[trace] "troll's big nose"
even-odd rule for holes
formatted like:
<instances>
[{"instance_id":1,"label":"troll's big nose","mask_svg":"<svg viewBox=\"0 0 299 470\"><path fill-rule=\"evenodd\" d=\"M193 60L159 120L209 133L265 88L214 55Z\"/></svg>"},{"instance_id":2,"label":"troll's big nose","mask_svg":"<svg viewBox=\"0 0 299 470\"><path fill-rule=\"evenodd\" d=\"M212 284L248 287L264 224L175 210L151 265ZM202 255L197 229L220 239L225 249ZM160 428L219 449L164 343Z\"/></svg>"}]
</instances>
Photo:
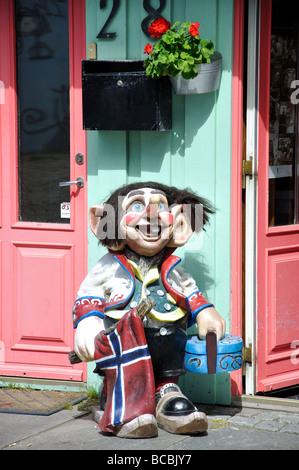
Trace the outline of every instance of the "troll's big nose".
<instances>
[{"instance_id":1,"label":"troll's big nose","mask_svg":"<svg viewBox=\"0 0 299 470\"><path fill-rule=\"evenodd\" d=\"M157 218L159 210L160 202L161 202L160 195L158 194L155 194L151 195L149 203L146 209L147 217L150 218Z\"/></svg>"},{"instance_id":2,"label":"troll's big nose","mask_svg":"<svg viewBox=\"0 0 299 470\"><path fill-rule=\"evenodd\" d=\"M148 218L152 219L153 218L157 218L158 216L159 208L159 204L149 204L146 209L146 213Z\"/></svg>"}]
</instances>

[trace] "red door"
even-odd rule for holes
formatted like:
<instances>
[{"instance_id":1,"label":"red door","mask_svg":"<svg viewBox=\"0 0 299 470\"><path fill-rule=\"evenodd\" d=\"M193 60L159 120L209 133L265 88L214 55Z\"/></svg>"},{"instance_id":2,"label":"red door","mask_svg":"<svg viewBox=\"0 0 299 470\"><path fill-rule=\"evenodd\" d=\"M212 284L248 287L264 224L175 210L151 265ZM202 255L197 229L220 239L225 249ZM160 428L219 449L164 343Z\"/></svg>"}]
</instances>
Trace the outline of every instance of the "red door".
<instances>
[{"instance_id":1,"label":"red door","mask_svg":"<svg viewBox=\"0 0 299 470\"><path fill-rule=\"evenodd\" d=\"M256 353L257 367L257 391L268 391L299 384L299 365L297 348L299 344L299 223L298 201L299 133L298 106L294 99L294 81L297 77L298 63L298 40L299 36L298 5L288 0L261 0L260 55L258 144L257 233L257 349Z\"/></svg>"},{"instance_id":2,"label":"red door","mask_svg":"<svg viewBox=\"0 0 299 470\"><path fill-rule=\"evenodd\" d=\"M86 138L82 126L81 95L81 61L85 56L85 0L53 0L45 2L41 0L1 0L0 11L0 77L2 88L0 107L0 173L1 177L0 234L1 303L0 322L0 374L4 376L30 377L80 381L85 380L85 370L82 365L70 366L67 353L73 349L73 335L71 311L78 287L86 274L87 267L86 184ZM74 181L79 177L83 177L84 185L59 186L59 182Z\"/></svg>"}]
</instances>

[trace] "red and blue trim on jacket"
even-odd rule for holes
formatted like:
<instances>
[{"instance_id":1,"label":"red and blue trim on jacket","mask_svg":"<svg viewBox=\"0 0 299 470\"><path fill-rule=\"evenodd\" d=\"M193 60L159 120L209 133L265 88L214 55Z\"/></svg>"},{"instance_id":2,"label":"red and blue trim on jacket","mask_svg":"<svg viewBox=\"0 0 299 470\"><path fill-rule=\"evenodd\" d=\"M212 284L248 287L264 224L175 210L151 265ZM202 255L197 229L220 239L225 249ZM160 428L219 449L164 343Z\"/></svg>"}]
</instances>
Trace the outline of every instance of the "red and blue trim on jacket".
<instances>
[{"instance_id":1,"label":"red and blue trim on jacket","mask_svg":"<svg viewBox=\"0 0 299 470\"><path fill-rule=\"evenodd\" d=\"M121 252L113 252L114 258L128 274L132 281L132 288L130 293L125 299L117 297L108 302L103 298L92 296L78 298L75 303L73 309L73 319L75 329L80 321L88 317L95 316L103 319L106 312L112 309L122 309L128 304L135 290L135 276L126 256ZM168 278L173 269L181 262L181 258L171 254L171 250L164 258L161 268L161 276L164 287L176 302L179 307L187 312L188 316L188 328L195 323L197 314L205 308L213 306L203 295L201 291L196 291L189 295L188 297L174 289L169 282Z\"/></svg>"}]
</instances>

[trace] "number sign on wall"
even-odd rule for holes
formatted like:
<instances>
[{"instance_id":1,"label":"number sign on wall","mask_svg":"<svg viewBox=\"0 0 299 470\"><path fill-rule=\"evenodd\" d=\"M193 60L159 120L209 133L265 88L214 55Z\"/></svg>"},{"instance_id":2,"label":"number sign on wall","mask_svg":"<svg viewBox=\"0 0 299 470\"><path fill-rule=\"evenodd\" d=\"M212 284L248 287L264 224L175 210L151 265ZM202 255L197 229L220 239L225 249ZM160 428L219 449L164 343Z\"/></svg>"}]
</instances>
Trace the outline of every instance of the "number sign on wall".
<instances>
[{"instance_id":1,"label":"number sign on wall","mask_svg":"<svg viewBox=\"0 0 299 470\"><path fill-rule=\"evenodd\" d=\"M154 19L162 18L162 12L166 4L166 0L160 0L160 4L158 8L152 8L150 0L143 0L143 6L148 15L142 20L141 25L142 30L146 36L151 37L148 30L150 24ZM109 15L105 23L100 31L97 36L97 38L104 39L109 39L113 38L118 34L115 32L109 32L108 28L120 5L120 0L111 0L111 10ZM106 0L100 0L99 5L101 10L106 8L108 1Z\"/></svg>"}]
</instances>

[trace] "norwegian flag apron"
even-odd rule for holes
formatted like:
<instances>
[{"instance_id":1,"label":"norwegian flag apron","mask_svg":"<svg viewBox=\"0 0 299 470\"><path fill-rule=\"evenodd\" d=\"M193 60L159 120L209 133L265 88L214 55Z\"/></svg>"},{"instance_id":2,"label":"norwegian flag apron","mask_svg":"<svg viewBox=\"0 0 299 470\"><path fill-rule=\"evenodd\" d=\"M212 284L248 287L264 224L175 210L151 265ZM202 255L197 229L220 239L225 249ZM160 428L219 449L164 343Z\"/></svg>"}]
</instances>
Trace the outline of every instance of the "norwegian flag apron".
<instances>
[{"instance_id":1,"label":"norwegian flag apron","mask_svg":"<svg viewBox=\"0 0 299 470\"><path fill-rule=\"evenodd\" d=\"M132 420L135 418L144 414L150 414L155 415L155 383L151 359L147 345L144 331L142 323L135 308L124 315L118 324L115 330L110 334L106 335L101 332L96 336L95 341L96 350L95 357L97 369L103 371L107 379L107 401L103 417L99 423L99 429L108 432L112 432L114 427Z\"/></svg>"}]
</instances>

